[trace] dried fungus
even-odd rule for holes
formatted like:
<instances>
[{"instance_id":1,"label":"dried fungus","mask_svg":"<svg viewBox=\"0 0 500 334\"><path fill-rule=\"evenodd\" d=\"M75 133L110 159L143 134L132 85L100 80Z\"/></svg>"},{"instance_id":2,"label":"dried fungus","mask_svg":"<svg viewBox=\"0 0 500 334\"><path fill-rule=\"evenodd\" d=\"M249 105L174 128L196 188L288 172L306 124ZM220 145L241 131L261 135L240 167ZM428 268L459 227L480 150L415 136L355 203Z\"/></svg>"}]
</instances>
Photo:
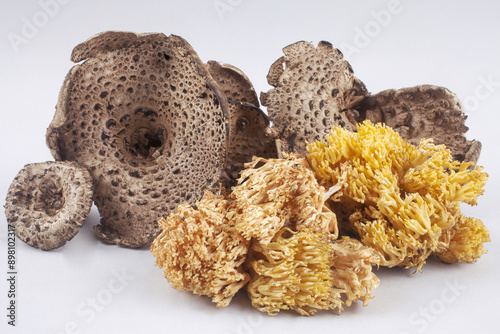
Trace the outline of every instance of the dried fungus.
<instances>
[{"instance_id":1,"label":"dried fungus","mask_svg":"<svg viewBox=\"0 0 500 334\"><path fill-rule=\"evenodd\" d=\"M21 240L34 247L44 250L51 250L62 246L76 235L85 221L92 206L93 185L90 173L83 167L73 162L47 162L29 164L19 171L8 190L5 207L5 211L8 224L12 226L16 236Z\"/></svg>"},{"instance_id":2,"label":"dried fungus","mask_svg":"<svg viewBox=\"0 0 500 334\"><path fill-rule=\"evenodd\" d=\"M345 130L339 127L332 129L332 133L326 138L326 142L318 141L308 146L309 153L307 157L321 185L327 187L338 184L342 187L332 199L336 208L341 207L343 212L341 225L349 225L351 230L356 232L363 244L371 247L379 253L382 265L391 267L395 266L414 267L419 271L432 252L439 253L449 248L453 228L461 218L459 207L461 202L473 205L477 204L477 199L484 191L484 186L488 176L480 166L472 167L473 163L460 162L453 160L451 152L443 145L434 145L431 139L422 139L418 147L410 144L392 129L387 126L366 121L358 126L356 133Z\"/></svg>"},{"instance_id":3,"label":"dried fungus","mask_svg":"<svg viewBox=\"0 0 500 334\"><path fill-rule=\"evenodd\" d=\"M163 270L165 278L179 291L187 290L199 295L207 295L219 307L227 306L237 291L247 283L249 276L242 268L248 249L249 241L242 237L227 221L226 215L231 206L230 202L221 196L217 196L207 191L204 196L197 204L197 210L186 203L179 206L176 211L165 218L160 220L159 224L162 231L151 245L151 252L156 258L156 265Z\"/></svg>"},{"instance_id":4,"label":"dried fungus","mask_svg":"<svg viewBox=\"0 0 500 334\"><path fill-rule=\"evenodd\" d=\"M142 34L109 31L95 36L75 47L72 56L73 62L82 62L71 69L62 87L54 118L47 131L47 144L56 160L76 161L88 168L94 181L95 191L94 200L101 216L101 223L95 227L96 235L107 242L129 247L138 247L151 242L160 231L157 222L162 213L172 212L179 204L186 202L193 204L202 197L204 189L218 182L225 166L228 115L227 102L214 80L187 41L175 35L167 36L158 33Z\"/></svg>"},{"instance_id":5,"label":"dried fungus","mask_svg":"<svg viewBox=\"0 0 500 334\"><path fill-rule=\"evenodd\" d=\"M318 44L316 48L309 42L301 41L288 46L283 49L284 56L275 61L270 68L267 78L268 83L274 87L267 92L261 94L261 103L266 107L275 132L280 141L280 150L284 152L288 151L306 155L306 141L310 142L322 139L329 133L332 127L339 125L353 131L356 127L358 113L353 107L368 93L363 83L354 77L352 68L348 62L344 60L341 52L333 47L330 43L323 41Z\"/></svg>"},{"instance_id":6,"label":"dried fungus","mask_svg":"<svg viewBox=\"0 0 500 334\"><path fill-rule=\"evenodd\" d=\"M433 138L435 145L443 144L452 151L454 160L476 163L480 155L481 145L480 141L467 140L465 134L468 130L465 123L467 117L457 96L446 88L430 85L423 85L396 90L392 89L383 91L373 95L368 95L362 100L357 108L361 115L361 119L367 119L374 123L381 122L390 127L400 134L402 138L414 145L418 145L420 140L424 138Z\"/></svg>"}]
</instances>

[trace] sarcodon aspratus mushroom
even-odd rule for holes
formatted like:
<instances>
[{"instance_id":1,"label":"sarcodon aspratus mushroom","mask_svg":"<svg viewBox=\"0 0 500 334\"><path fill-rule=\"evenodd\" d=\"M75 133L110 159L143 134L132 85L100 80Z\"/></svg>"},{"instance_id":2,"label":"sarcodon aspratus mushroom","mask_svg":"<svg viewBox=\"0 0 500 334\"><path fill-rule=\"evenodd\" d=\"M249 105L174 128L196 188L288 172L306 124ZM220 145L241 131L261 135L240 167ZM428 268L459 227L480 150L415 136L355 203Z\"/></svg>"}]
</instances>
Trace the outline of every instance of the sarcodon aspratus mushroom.
<instances>
[{"instance_id":1,"label":"sarcodon aspratus mushroom","mask_svg":"<svg viewBox=\"0 0 500 334\"><path fill-rule=\"evenodd\" d=\"M54 118L47 131L47 144L56 160L74 160L88 168L93 178L95 187L94 199L102 220L95 228L97 235L107 242L129 247L139 247L152 241L159 232L157 221L163 212L170 212L183 202L193 203L201 198L204 189L217 183L225 165L228 124L227 101L192 47L183 38L172 35L168 37L160 33L140 34L124 32L107 32L97 35L75 47L71 58L73 62L82 62L71 69L62 87Z\"/></svg>"},{"instance_id":2,"label":"sarcodon aspratus mushroom","mask_svg":"<svg viewBox=\"0 0 500 334\"><path fill-rule=\"evenodd\" d=\"M12 226L17 237L31 246L44 250L51 250L62 246L76 235L85 221L92 206L92 180L88 170L72 162L46 162L29 164L20 170L9 188L7 195L5 209L8 224Z\"/></svg>"},{"instance_id":3,"label":"sarcodon aspratus mushroom","mask_svg":"<svg viewBox=\"0 0 500 334\"><path fill-rule=\"evenodd\" d=\"M138 247L150 243L159 232L157 221L163 212L170 212L184 202L193 204L200 199L205 189L215 187L221 182L228 186L233 185L244 163L251 160L252 156L275 157L274 137L267 134L270 122L266 114L258 108L259 102L253 86L243 72L231 65L222 65L214 61L204 64L189 44L180 37L172 35L168 37L160 33L144 34L111 31L99 34L75 47L71 58L73 62L82 62L71 69L62 87L54 118L47 131L47 143L55 160L75 160L89 169L94 180L95 188L94 200L101 216L101 223L95 227L96 234L107 242L129 247Z\"/></svg>"},{"instance_id":4,"label":"sarcodon aspratus mushroom","mask_svg":"<svg viewBox=\"0 0 500 334\"><path fill-rule=\"evenodd\" d=\"M370 94L363 83L353 75L352 67L343 58L342 53L327 42L321 41L315 49L311 43L302 41L283 48L284 56L275 61L270 68L267 79L272 88L267 92L261 94L261 102L265 106L274 125L273 129L281 143L281 149L307 155L305 141L323 140L333 127L340 126L350 131L356 131L356 125L367 119L375 123L382 123L392 127L406 140L415 145L423 138L433 138L436 144L445 144L452 152L455 159L459 161L477 162L481 149L481 142L467 140L465 134L468 129L465 125L466 116L459 100L456 95L446 88L430 85L423 85L396 90L391 89L375 94Z\"/></svg>"}]
</instances>

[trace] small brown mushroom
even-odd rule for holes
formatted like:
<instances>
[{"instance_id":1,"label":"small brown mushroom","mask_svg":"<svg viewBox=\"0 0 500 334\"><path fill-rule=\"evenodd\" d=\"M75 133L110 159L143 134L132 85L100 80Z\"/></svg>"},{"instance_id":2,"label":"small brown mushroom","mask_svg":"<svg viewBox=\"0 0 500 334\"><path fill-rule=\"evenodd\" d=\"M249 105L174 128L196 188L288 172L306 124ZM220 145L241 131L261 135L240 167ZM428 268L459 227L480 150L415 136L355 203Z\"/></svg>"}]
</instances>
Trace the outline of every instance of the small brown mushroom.
<instances>
[{"instance_id":1,"label":"small brown mushroom","mask_svg":"<svg viewBox=\"0 0 500 334\"><path fill-rule=\"evenodd\" d=\"M44 250L51 250L62 246L76 235L85 221L92 206L92 179L88 170L74 162L46 162L26 165L16 176L9 189L7 195L5 209L8 224L12 226L17 237L31 246Z\"/></svg>"},{"instance_id":2,"label":"small brown mushroom","mask_svg":"<svg viewBox=\"0 0 500 334\"><path fill-rule=\"evenodd\" d=\"M225 165L228 124L227 101L206 68L190 45L180 37L172 35L168 37L160 33L142 34L123 32L104 32L75 47L71 59L76 62L85 61L71 69L62 87L54 118L47 131L47 144L56 160L76 160L88 168L94 180L95 190L94 200L101 216L101 224L95 227L96 234L107 242L129 247L139 247L152 241L160 231L157 222L162 214L171 212L184 201L193 204L202 197L204 189L219 181Z\"/></svg>"},{"instance_id":3,"label":"small brown mushroom","mask_svg":"<svg viewBox=\"0 0 500 334\"><path fill-rule=\"evenodd\" d=\"M324 138L330 131L332 127L339 125L349 130L355 130L357 121L357 112L352 108L367 92L363 83L354 77L352 69L348 62L344 60L341 52L329 43L324 41L320 42L316 48L310 43L303 41L287 46L283 50L285 55L272 64L267 77L268 83L275 87L266 93L261 93L261 103L266 107L274 128L282 142L281 150L292 151L302 154L306 154L306 140L310 142Z\"/></svg>"},{"instance_id":4,"label":"small brown mushroom","mask_svg":"<svg viewBox=\"0 0 500 334\"><path fill-rule=\"evenodd\" d=\"M457 96L446 88L430 85L422 85L398 90L391 89L383 91L377 94L366 96L360 103L359 111L361 119L367 119L375 123L382 122L396 130L401 136L412 144L417 145L422 138L433 138L435 144L445 144L452 152L455 160L477 162L481 149L481 142L466 140L465 134L468 128L464 125L467 117Z\"/></svg>"},{"instance_id":5,"label":"small brown mushroom","mask_svg":"<svg viewBox=\"0 0 500 334\"><path fill-rule=\"evenodd\" d=\"M274 158L278 157L276 142L274 135L270 129L270 123L266 114L260 109L254 105L235 102L229 102L229 108L231 117L230 124L230 135L228 143L228 158L224 176L222 182L225 187L229 188L236 185L239 174L243 169L245 163L251 162L253 157Z\"/></svg>"},{"instance_id":6,"label":"small brown mushroom","mask_svg":"<svg viewBox=\"0 0 500 334\"><path fill-rule=\"evenodd\" d=\"M210 73L218 84L227 99L236 102L240 102L253 105L259 108L259 100L254 88L247 76L237 67L227 64L221 64L215 61L207 61L207 67Z\"/></svg>"},{"instance_id":7,"label":"small brown mushroom","mask_svg":"<svg viewBox=\"0 0 500 334\"><path fill-rule=\"evenodd\" d=\"M254 156L266 158L277 158L278 156L274 133L270 129L270 122L268 117L259 107L259 101L252 84L246 75L239 69L231 65L225 64L223 65L215 61L208 61L207 68L225 95L228 100L230 121L229 126L228 155L226 170L222 180L223 185L227 188L234 186L245 163L251 162Z\"/></svg>"}]
</instances>

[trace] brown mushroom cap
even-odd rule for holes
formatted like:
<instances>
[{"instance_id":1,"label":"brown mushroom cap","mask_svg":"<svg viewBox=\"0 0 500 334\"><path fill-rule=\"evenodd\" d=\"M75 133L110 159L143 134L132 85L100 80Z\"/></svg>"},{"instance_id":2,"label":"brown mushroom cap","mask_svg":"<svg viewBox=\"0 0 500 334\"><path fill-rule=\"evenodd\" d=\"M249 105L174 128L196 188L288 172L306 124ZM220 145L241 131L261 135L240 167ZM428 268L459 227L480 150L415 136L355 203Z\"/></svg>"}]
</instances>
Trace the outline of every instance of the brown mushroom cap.
<instances>
[{"instance_id":1,"label":"brown mushroom cap","mask_svg":"<svg viewBox=\"0 0 500 334\"><path fill-rule=\"evenodd\" d=\"M219 86L222 92L223 92L227 99L236 102L241 102L247 104L251 104L259 108L259 100L254 88L247 76L237 67L227 64L221 64L215 61L207 61L207 67L210 73Z\"/></svg>"},{"instance_id":2,"label":"brown mushroom cap","mask_svg":"<svg viewBox=\"0 0 500 334\"><path fill-rule=\"evenodd\" d=\"M348 62L343 59L342 53L327 42L321 41L316 48L310 43L302 41L288 46L283 49L285 56L278 59L271 67L267 77L268 83L275 87L266 93L261 93L261 103L266 106L270 118L281 139L285 141L286 149L302 154L306 154L306 140L310 142L324 138L334 126L340 125L350 130L355 130L357 113L350 107L368 93L363 83L354 77L352 69Z\"/></svg>"},{"instance_id":3,"label":"brown mushroom cap","mask_svg":"<svg viewBox=\"0 0 500 334\"><path fill-rule=\"evenodd\" d=\"M94 199L101 216L101 224L95 227L97 235L107 242L129 247L139 247L152 241L160 231L157 222L161 215L172 211L184 201L193 204L203 196L203 190L219 180L225 164L227 133L227 101L192 47L182 37L159 34L138 34L123 32L104 32L75 47L72 56L73 61L85 61L71 69L62 87L54 118L47 131L47 144L56 160L76 160L89 169L94 180L95 192Z\"/></svg>"},{"instance_id":4,"label":"brown mushroom cap","mask_svg":"<svg viewBox=\"0 0 500 334\"><path fill-rule=\"evenodd\" d=\"M276 142L275 138L270 129L269 117L259 108L253 105L229 101L229 114L231 115L230 124L230 137L228 143L228 162L223 180L223 185L227 188L234 186L239 178L239 174L243 169L245 163L251 162L253 157L274 158L278 157Z\"/></svg>"},{"instance_id":5,"label":"brown mushroom cap","mask_svg":"<svg viewBox=\"0 0 500 334\"><path fill-rule=\"evenodd\" d=\"M455 160L477 162L481 149L481 142L466 140L465 134L468 130L465 123L467 117L457 96L446 88L430 85L421 85L419 86L395 90L391 89L383 91L377 94L367 96L362 100L358 109L360 113L360 118L368 119L374 123L382 122L396 130L401 136L412 144L417 145L422 138L433 138L435 144L445 144L452 152Z\"/></svg>"},{"instance_id":6,"label":"brown mushroom cap","mask_svg":"<svg viewBox=\"0 0 500 334\"><path fill-rule=\"evenodd\" d=\"M13 226L16 236L31 246L44 250L51 250L62 246L76 235L85 221L92 206L92 179L88 170L73 162L47 162L30 164L21 169L13 181L7 193L5 209L8 224Z\"/></svg>"},{"instance_id":7,"label":"brown mushroom cap","mask_svg":"<svg viewBox=\"0 0 500 334\"><path fill-rule=\"evenodd\" d=\"M249 79L241 70L234 66L226 64L221 64L215 61L208 61L207 67L212 76L219 86L228 100L230 121L228 147L228 156L226 169L222 182L225 187L229 188L235 185L244 164L252 161L252 157L256 156L266 158L278 158L275 136L270 129L270 122L268 117L262 110L258 108L259 102L257 95Z\"/></svg>"}]
</instances>

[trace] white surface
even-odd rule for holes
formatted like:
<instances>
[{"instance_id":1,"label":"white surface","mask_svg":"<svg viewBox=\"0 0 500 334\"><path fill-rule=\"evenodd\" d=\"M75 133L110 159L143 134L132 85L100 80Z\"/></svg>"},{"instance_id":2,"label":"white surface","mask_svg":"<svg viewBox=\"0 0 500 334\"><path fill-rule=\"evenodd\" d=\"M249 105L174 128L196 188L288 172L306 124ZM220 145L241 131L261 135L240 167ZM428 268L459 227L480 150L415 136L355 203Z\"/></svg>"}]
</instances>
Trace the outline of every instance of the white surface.
<instances>
[{"instance_id":1,"label":"white surface","mask_svg":"<svg viewBox=\"0 0 500 334\"><path fill-rule=\"evenodd\" d=\"M17 327L7 326L7 256L5 215L0 215L0 327L2 333L274 333L334 332L339 333L498 333L498 321L500 229L498 224L499 174L499 144L500 67L499 23L500 1L421 1L401 0L394 9L388 0L366 1L252 1L248 0L192 1L68 1L50 9L52 15L42 14L49 0L33 1L2 0L0 4L0 91L2 101L0 114L1 158L0 197L3 201L9 184L25 163L53 160L45 144L45 131L52 118L60 86L72 63L68 60L73 47L96 33L107 30L171 33L185 37L205 62L212 59L232 64L242 69L252 81L258 92L270 89L265 78L270 65L280 56L283 47L299 40L318 42L325 39L341 49L357 75L372 92L427 83L445 86L455 92L468 106L469 137L484 143L480 161L490 175L485 194L474 208L463 207L465 214L482 219L489 229L493 241L486 245L488 253L475 264L445 265L437 261L429 261L420 275L404 269L378 270L381 284L367 308L357 304L338 316L325 311L309 319L287 311L271 318L253 309L245 294L239 294L226 309L218 309L206 298L175 291L163 277L148 249L132 250L104 244L95 237L92 228L100 220L95 207L79 234L63 248L49 252L44 252L17 241ZM16 50L9 40L12 33L27 39ZM39 19L37 31L23 32L23 26L35 19ZM391 8L394 13L377 23L375 14ZM215 7L226 3L225 11L219 14ZM357 53L348 52L348 45L358 48ZM360 31L372 35L363 40Z\"/></svg>"}]
</instances>

